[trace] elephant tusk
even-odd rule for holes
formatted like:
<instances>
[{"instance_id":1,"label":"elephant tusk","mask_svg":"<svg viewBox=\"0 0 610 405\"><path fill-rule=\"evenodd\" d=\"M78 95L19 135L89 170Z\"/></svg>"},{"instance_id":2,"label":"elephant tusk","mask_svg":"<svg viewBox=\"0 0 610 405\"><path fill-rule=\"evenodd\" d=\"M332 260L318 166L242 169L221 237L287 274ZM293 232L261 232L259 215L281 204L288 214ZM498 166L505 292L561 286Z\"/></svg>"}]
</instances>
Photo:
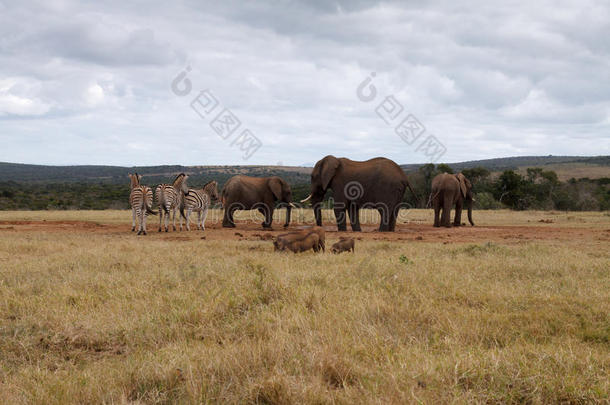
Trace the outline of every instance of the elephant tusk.
<instances>
[{"instance_id":1,"label":"elephant tusk","mask_svg":"<svg viewBox=\"0 0 610 405\"><path fill-rule=\"evenodd\" d=\"M302 203L309 201L311 199L312 195L310 194L307 198L300 201Z\"/></svg>"},{"instance_id":2,"label":"elephant tusk","mask_svg":"<svg viewBox=\"0 0 610 405\"><path fill-rule=\"evenodd\" d=\"M296 206L291 202L290 201L289 206L293 208L297 208L297 206Z\"/></svg>"},{"instance_id":3,"label":"elephant tusk","mask_svg":"<svg viewBox=\"0 0 610 405\"><path fill-rule=\"evenodd\" d=\"M471 199L473 200L471 201L476 202L476 199L474 198Z\"/></svg>"}]
</instances>

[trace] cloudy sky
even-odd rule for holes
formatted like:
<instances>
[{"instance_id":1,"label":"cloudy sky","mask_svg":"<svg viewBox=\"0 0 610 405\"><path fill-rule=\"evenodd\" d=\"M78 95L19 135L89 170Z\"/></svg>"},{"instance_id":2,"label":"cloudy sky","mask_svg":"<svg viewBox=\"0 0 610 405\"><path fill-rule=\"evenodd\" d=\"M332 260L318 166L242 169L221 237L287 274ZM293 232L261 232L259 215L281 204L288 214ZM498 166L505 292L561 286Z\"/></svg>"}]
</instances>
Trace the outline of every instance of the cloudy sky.
<instances>
[{"instance_id":1,"label":"cloudy sky","mask_svg":"<svg viewBox=\"0 0 610 405\"><path fill-rule=\"evenodd\" d=\"M507 1L497 6L488 1L471 1L468 6L457 6L455 1L434 1L425 7L410 1L181 1L0 1L0 161L48 164L103 164L120 165L297 164L312 163L328 153L360 160L383 155L404 164L438 160L447 162L521 155L609 155L610 149L610 4L605 1ZM394 130L409 114L421 123L423 130L410 128L411 136L401 139ZM223 127L228 111L242 124ZM437 156L421 146L433 139ZM254 149L254 136L262 146Z\"/></svg>"}]
</instances>

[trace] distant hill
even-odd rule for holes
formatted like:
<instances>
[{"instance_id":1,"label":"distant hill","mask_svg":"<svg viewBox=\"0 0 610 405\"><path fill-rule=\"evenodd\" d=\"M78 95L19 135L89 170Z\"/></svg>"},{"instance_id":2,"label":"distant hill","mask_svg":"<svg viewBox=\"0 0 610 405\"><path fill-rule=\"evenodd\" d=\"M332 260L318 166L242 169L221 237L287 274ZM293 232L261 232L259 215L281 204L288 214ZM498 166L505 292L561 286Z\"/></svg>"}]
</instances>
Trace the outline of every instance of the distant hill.
<instances>
[{"instance_id":1,"label":"distant hill","mask_svg":"<svg viewBox=\"0 0 610 405\"><path fill-rule=\"evenodd\" d=\"M555 156L549 155L547 156L533 156L511 157L477 160L453 163L447 163L456 170L460 170L477 167L484 167L491 171L516 170L522 167L542 167L559 164L572 163L610 167L610 156L581 157L577 156ZM405 170L415 170L423 164L407 164L400 166Z\"/></svg>"},{"instance_id":2,"label":"distant hill","mask_svg":"<svg viewBox=\"0 0 610 405\"><path fill-rule=\"evenodd\" d=\"M143 175L145 184L154 184L171 181L176 174L183 172L190 174L189 184L195 185L202 184L212 179L217 180L221 186L233 175L240 174L255 176L269 176L276 175L284 177L291 184L308 183L311 167L283 166L185 166L175 165L130 167L116 166L52 166L10 163L0 162L0 182L12 181L22 183L71 183L128 184L127 174L136 171ZM450 163L448 164L456 171L476 167L484 167L492 172L496 172L510 169L524 172L526 167L539 167L556 171L561 179L588 177L593 178L610 177L610 156L585 157L573 156L523 156ZM400 166L407 172L417 170L423 164L404 164Z\"/></svg>"},{"instance_id":3,"label":"distant hill","mask_svg":"<svg viewBox=\"0 0 610 405\"><path fill-rule=\"evenodd\" d=\"M468 169L478 167L484 167L493 173L497 173L507 170L514 170L525 175L527 167L540 167L546 170L551 170L556 172L560 180L564 181L574 178L585 178L596 179L604 177L610 177L610 156L583 157L575 156L550 156L535 156L513 157L479 160L454 163L448 163L456 172L464 169ZM407 172L417 170L422 164L409 164L400 166Z\"/></svg>"},{"instance_id":4,"label":"distant hill","mask_svg":"<svg viewBox=\"0 0 610 405\"><path fill-rule=\"evenodd\" d=\"M114 166L52 166L6 163L0 163L0 210L44 209L128 209L129 184L128 173L137 172L143 175L143 184L154 186L161 183L170 183L179 172L189 173L188 185L192 187L199 187L212 179L218 181L220 190L229 178L237 174L262 177L275 175L283 177L291 186L294 200L298 201L309 194L311 167L271 166L187 166L175 165L128 167ZM518 209L547 209L604 210L610 208L610 156L587 157L569 156L533 156L504 158L452 163L449 164L455 172L469 168L484 167L490 171L492 175L474 185L479 208L498 208L507 206ZM517 187L509 194L514 197L509 201L500 201L506 194L506 185L501 180L500 172L510 169L525 175L528 167L541 167L546 171L553 170L563 183L553 185L553 189L545 189L546 183L539 179L535 181L527 180L529 176L518 177L509 185ZM419 171L422 164L401 165L408 174L418 194L406 193L404 197L407 203L421 208L430 191L430 176L434 174L434 170ZM583 180L567 181L573 178Z\"/></svg>"},{"instance_id":5,"label":"distant hill","mask_svg":"<svg viewBox=\"0 0 610 405\"><path fill-rule=\"evenodd\" d=\"M189 184L198 185L213 179L217 181L222 185L231 177L237 174L242 174L260 177L278 175L283 177L292 184L308 182L311 168L279 166L182 166L178 165L126 167L118 166L55 166L20 164L0 162L0 182L12 181L22 183L40 184L55 183L89 183L112 184L128 184L128 174L135 172L144 175L143 183L148 184L168 183L179 173L184 172L190 175Z\"/></svg>"}]
</instances>

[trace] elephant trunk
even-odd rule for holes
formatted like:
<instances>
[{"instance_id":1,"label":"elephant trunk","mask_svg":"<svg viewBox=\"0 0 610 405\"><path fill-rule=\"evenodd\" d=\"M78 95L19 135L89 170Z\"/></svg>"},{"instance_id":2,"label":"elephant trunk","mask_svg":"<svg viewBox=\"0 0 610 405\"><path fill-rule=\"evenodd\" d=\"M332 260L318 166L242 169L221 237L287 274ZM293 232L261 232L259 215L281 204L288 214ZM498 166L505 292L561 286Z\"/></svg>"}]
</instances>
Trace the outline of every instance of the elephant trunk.
<instances>
[{"instance_id":1,"label":"elephant trunk","mask_svg":"<svg viewBox=\"0 0 610 405\"><path fill-rule=\"evenodd\" d=\"M321 203L318 203L313 206L314 214L317 226L322 226L322 218L321 207Z\"/></svg>"},{"instance_id":2,"label":"elephant trunk","mask_svg":"<svg viewBox=\"0 0 610 405\"><path fill-rule=\"evenodd\" d=\"M473 226L475 225L472 219L472 211L473 201L474 200L470 199L467 204L468 204L468 219L472 227Z\"/></svg>"},{"instance_id":3,"label":"elephant trunk","mask_svg":"<svg viewBox=\"0 0 610 405\"><path fill-rule=\"evenodd\" d=\"M291 203L287 206L286 211L286 221L284 225L284 227L288 227L291 219L291 215L292 205Z\"/></svg>"}]
</instances>

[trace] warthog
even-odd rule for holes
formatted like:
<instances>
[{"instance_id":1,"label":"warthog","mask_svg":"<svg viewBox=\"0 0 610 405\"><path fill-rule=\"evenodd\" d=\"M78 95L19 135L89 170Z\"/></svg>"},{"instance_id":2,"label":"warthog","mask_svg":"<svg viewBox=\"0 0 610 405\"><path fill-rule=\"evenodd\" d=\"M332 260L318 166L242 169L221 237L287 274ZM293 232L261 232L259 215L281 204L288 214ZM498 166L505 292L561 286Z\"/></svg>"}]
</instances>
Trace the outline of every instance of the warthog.
<instances>
[{"instance_id":1,"label":"warthog","mask_svg":"<svg viewBox=\"0 0 610 405\"><path fill-rule=\"evenodd\" d=\"M324 228L317 226L313 226L315 227L306 228L298 231L294 231L289 233L278 235L276 241L279 243L273 245L276 246L276 250L284 250L286 242L284 241L291 241L296 240L303 239L309 234L313 232L317 234L319 239L318 244L316 251L320 249L324 252L325 250L325 232Z\"/></svg>"},{"instance_id":2,"label":"warthog","mask_svg":"<svg viewBox=\"0 0 610 405\"><path fill-rule=\"evenodd\" d=\"M339 241L332 245L331 251L336 254L351 250L353 254L355 252L354 245L355 247L355 242L353 238L349 238L341 237Z\"/></svg>"},{"instance_id":3,"label":"warthog","mask_svg":"<svg viewBox=\"0 0 610 405\"><path fill-rule=\"evenodd\" d=\"M314 252L319 252L319 235L315 232L310 232L306 234L300 233L295 233L279 236L274 243L275 250L290 250L295 253L303 252L313 248Z\"/></svg>"}]
</instances>

